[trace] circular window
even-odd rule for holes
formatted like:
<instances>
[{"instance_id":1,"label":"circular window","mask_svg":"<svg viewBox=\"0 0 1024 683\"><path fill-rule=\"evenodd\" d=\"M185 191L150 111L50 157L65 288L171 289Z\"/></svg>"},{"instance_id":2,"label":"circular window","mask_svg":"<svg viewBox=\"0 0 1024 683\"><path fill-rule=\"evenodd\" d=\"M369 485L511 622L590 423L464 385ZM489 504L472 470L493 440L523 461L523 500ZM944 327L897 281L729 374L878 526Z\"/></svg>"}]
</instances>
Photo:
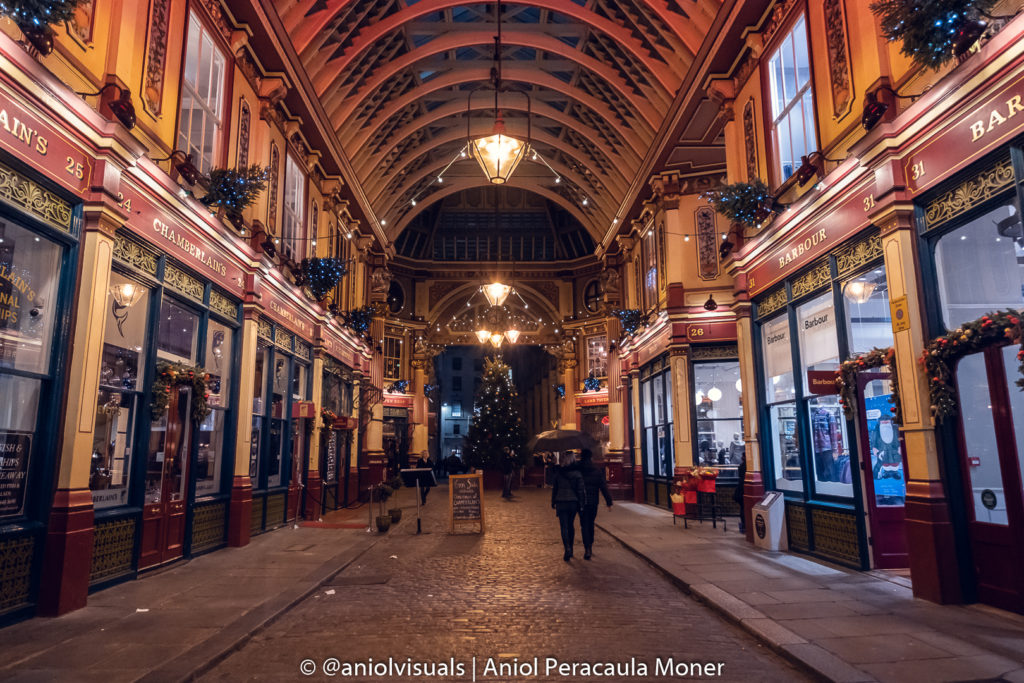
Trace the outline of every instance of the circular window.
<instances>
[{"instance_id":1,"label":"circular window","mask_svg":"<svg viewBox=\"0 0 1024 683\"><path fill-rule=\"evenodd\" d=\"M596 313L600 310L602 292L601 291L600 283L598 279L593 279L585 286L583 296L585 309L591 313Z\"/></svg>"},{"instance_id":2,"label":"circular window","mask_svg":"<svg viewBox=\"0 0 1024 683\"><path fill-rule=\"evenodd\" d=\"M392 280L388 289L387 302L389 311L393 314L397 314L403 310L405 302L405 294L403 289L397 281Z\"/></svg>"}]
</instances>

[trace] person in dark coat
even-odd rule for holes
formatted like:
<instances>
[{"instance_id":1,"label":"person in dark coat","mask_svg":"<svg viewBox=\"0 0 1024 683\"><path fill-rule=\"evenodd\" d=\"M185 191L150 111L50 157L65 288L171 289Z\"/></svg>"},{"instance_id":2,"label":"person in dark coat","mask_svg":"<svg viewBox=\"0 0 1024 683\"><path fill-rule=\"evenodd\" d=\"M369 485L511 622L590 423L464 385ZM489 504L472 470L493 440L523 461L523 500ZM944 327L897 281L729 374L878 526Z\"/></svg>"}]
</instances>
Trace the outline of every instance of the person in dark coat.
<instances>
[{"instance_id":1,"label":"person in dark coat","mask_svg":"<svg viewBox=\"0 0 1024 683\"><path fill-rule=\"evenodd\" d=\"M430 464L429 457L425 451L417 461L415 465L416 468L420 468L431 469L432 465ZM426 501L431 485L427 484L428 485L421 484L420 488L421 500L421 505L425 505Z\"/></svg>"},{"instance_id":2,"label":"person in dark coat","mask_svg":"<svg viewBox=\"0 0 1024 683\"><path fill-rule=\"evenodd\" d=\"M563 560L568 562L572 558L575 532L575 516L585 506L586 498L585 486L578 465L571 454L563 454L556 469L553 480L551 504L559 520L564 550Z\"/></svg>"},{"instance_id":3,"label":"person in dark coat","mask_svg":"<svg viewBox=\"0 0 1024 683\"><path fill-rule=\"evenodd\" d=\"M501 467L503 475L503 490L502 497L508 499L512 498L512 487L514 475L516 468L516 462L515 457L510 448L506 446L503 450L501 462Z\"/></svg>"},{"instance_id":4,"label":"person in dark coat","mask_svg":"<svg viewBox=\"0 0 1024 683\"><path fill-rule=\"evenodd\" d=\"M608 508L612 508L613 502L605 478L603 469L594 465L592 453L589 449L584 449L581 453L580 472L585 485L586 502L580 512L580 522L582 538L585 550L584 559L589 561L592 556L592 549L594 538L594 527L599 505L599 494L603 495Z\"/></svg>"}]
</instances>

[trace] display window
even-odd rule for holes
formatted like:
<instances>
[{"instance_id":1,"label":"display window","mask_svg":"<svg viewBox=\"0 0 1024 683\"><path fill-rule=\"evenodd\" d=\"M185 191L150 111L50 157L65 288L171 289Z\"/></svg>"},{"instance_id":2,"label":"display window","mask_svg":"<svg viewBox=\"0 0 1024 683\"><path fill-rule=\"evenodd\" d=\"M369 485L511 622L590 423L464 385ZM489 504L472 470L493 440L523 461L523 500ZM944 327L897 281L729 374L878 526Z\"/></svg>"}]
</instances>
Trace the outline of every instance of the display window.
<instances>
[{"instance_id":1,"label":"display window","mask_svg":"<svg viewBox=\"0 0 1024 683\"><path fill-rule=\"evenodd\" d=\"M41 413L42 403L48 395L54 375L53 354L59 309L59 293L65 250L60 244L15 222L0 217L0 394L6 398L0 404L0 485L0 519L19 517L27 513L30 470L34 468L33 459L40 457L41 438L37 431L44 423L46 415Z\"/></svg>"},{"instance_id":2,"label":"display window","mask_svg":"<svg viewBox=\"0 0 1024 683\"><path fill-rule=\"evenodd\" d=\"M291 417L295 401L308 400L309 390L309 366L292 356L296 342L292 334L261 319L257 355L254 370L254 392L252 406L252 439L250 453L250 476L256 489L272 489L288 485L295 473L287 469L294 463L301 465L302 459L299 455L305 445L305 432L295 427L302 421Z\"/></svg>"},{"instance_id":3,"label":"display window","mask_svg":"<svg viewBox=\"0 0 1024 683\"><path fill-rule=\"evenodd\" d=\"M799 346L806 400L805 409L810 432L810 453L816 490L821 493L849 497L853 495L849 447L845 419L838 395L833 393L818 395L813 393L812 373L825 373L824 377L831 377L839 368L840 360L833 292L829 291L796 308Z\"/></svg>"},{"instance_id":4,"label":"display window","mask_svg":"<svg viewBox=\"0 0 1024 683\"><path fill-rule=\"evenodd\" d=\"M696 433L697 465L716 468L721 478L735 478L738 467L745 457L745 444L743 440L743 412L739 361L722 361L718 362L697 362L692 365L695 391L694 406Z\"/></svg>"},{"instance_id":5,"label":"display window","mask_svg":"<svg viewBox=\"0 0 1024 683\"><path fill-rule=\"evenodd\" d=\"M800 456L800 447L796 424L796 391L793 367L789 316L783 313L763 323L761 332L765 382L765 393L768 406L771 441L770 446L774 467L776 488L791 491L803 491L803 465Z\"/></svg>"},{"instance_id":6,"label":"display window","mask_svg":"<svg viewBox=\"0 0 1024 683\"><path fill-rule=\"evenodd\" d=\"M208 374L208 402L211 412L199 426L199 438L196 475L196 496L201 497L220 493L222 465L225 458L225 437L228 411L231 407L230 391L232 376L233 328L212 319L208 324L204 367Z\"/></svg>"},{"instance_id":7,"label":"display window","mask_svg":"<svg viewBox=\"0 0 1024 683\"><path fill-rule=\"evenodd\" d=\"M641 377L642 428L643 432L644 467L645 475L660 478L670 478L674 475L673 430L671 392L671 380L667 358L652 364L645 377Z\"/></svg>"},{"instance_id":8,"label":"display window","mask_svg":"<svg viewBox=\"0 0 1024 683\"><path fill-rule=\"evenodd\" d=\"M96 409L89 483L95 509L101 509L127 504L134 447L134 434L142 398L142 378L139 374L144 367L151 289L114 270L110 277L105 318L104 344L100 372L100 386Z\"/></svg>"}]
</instances>

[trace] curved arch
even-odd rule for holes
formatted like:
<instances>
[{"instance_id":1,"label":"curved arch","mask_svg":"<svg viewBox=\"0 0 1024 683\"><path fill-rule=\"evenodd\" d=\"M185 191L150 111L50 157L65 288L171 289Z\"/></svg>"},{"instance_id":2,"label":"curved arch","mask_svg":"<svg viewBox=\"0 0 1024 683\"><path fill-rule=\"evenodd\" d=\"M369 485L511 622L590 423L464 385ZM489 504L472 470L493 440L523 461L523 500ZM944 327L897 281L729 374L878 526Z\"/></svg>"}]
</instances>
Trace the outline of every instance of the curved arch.
<instances>
[{"instance_id":1,"label":"curved arch","mask_svg":"<svg viewBox=\"0 0 1024 683\"><path fill-rule=\"evenodd\" d=\"M368 195L372 195L375 202L380 199L380 193L384 191L391 180L424 155L455 141L465 140L465 129L461 126L456 126L443 132L441 136L435 138L418 147L415 153L405 157L388 170L387 174L374 178L373 184L367 181L364 185ZM549 135L542 133L533 135L533 141L550 146L571 157L579 166L590 167L579 160L580 151ZM613 165L614 171L618 178L601 173L593 172L608 188L616 192L624 192L629 183L629 177L623 170ZM571 180L582 189L585 183L579 176L554 160L548 159L552 166L561 175ZM507 122L506 129L510 135L517 137L525 137L525 130L518 125L511 125ZM440 167L446 165L452 158L441 157Z\"/></svg>"},{"instance_id":2,"label":"curved arch","mask_svg":"<svg viewBox=\"0 0 1024 683\"><path fill-rule=\"evenodd\" d=\"M399 73L422 59L451 50L472 45L491 45L494 37L488 30L443 35L389 62L382 68L375 70L358 91L338 91L343 103L336 114L331 114L332 119L337 116L344 120L350 119L363 98L356 96L358 92L372 92ZM659 116L644 96L639 96L610 68L598 60L569 47L566 43L551 37L520 31L508 31L503 36L504 44L532 48L556 54L577 63L581 67L601 77L653 128L658 128ZM321 98L345 72L335 69L328 71L334 64L328 61L318 74L311 74L315 90ZM660 94L663 98L672 99L662 90Z\"/></svg>"},{"instance_id":3,"label":"curved arch","mask_svg":"<svg viewBox=\"0 0 1024 683\"><path fill-rule=\"evenodd\" d=\"M571 2L555 8L550 0L515 0L511 4L533 6L563 14L607 35L628 52L649 72L652 84L657 82L666 90L672 92L679 88L686 65L681 69L672 68L668 60L676 54L669 52L668 56L659 52L659 56L667 59L664 63L655 62L627 28ZM422 0L362 30L340 59L339 69L344 70L366 49L393 31L401 28L407 23L431 14L471 3L466 0ZM289 26L289 32L302 61L307 65L314 60L319 51L319 45L311 45L316 35L312 29L295 31ZM690 48L688 64L696 53L699 44ZM679 66L683 60L676 60ZM307 24L315 23L307 20Z\"/></svg>"},{"instance_id":4,"label":"curved arch","mask_svg":"<svg viewBox=\"0 0 1024 683\"><path fill-rule=\"evenodd\" d=\"M461 177L454 180L443 188L430 195L422 204L407 212L386 231L389 240L396 241L398 236L419 213L447 197L463 190L489 186L485 180L466 177ZM552 201L571 214L587 231L596 242L600 236L600 232L594 219L581 211L575 204L569 201L563 196L541 185L513 178L509 186L534 193Z\"/></svg>"},{"instance_id":5,"label":"curved arch","mask_svg":"<svg viewBox=\"0 0 1024 683\"><path fill-rule=\"evenodd\" d=\"M381 195L388 191L389 183L384 183L375 196L371 199L379 207L377 214L383 216L387 216L398 202L404 201L407 192L428 177L435 176L449 163L450 159L442 157L417 170L413 176L405 178L387 197ZM560 175L573 181L578 187L583 188L575 178L575 175L563 166L555 161L550 161L552 166ZM612 193L605 191L592 198L596 206L603 206L602 198ZM513 181L516 177L526 176L520 168L520 172L512 176ZM528 160L523 163L535 163ZM467 158L468 163L475 163ZM545 167L545 178L548 172ZM607 188L607 190L615 190L615 188ZM477 171L474 176L479 175ZM474 171L478 170L474 167Z\"/></svg>"},{"instance_id":6,"label":"curved arch","mask_svg":"<svg viewBox=\"0 0 1024 683\"><path fill-rule=\"evenodd\" d=\"M626 128L616 123L620 117L601 100L571 86L546 72L519 67L503 67L503 79L507 82L517 82L531 84L566 96L591 109L622 137L642 158L641 151L646 149L653 140L656 129L649 126L641 119L636 119L641 128ZM374 119L375 123L362 124L352 121L340 121L332 116L332 126L343 140L360 147L392 116L416 100L436 92L467 83L485 81L489 76L489 67L482 67L478 69L467 69L441 75L388 103Z\"/></svg>"},{"instance_id":7,"label":"curved arch","mask_svg":"<svg viewBox=\"0 0 1024 683\"><path fill-rule=\"evenodd\" d=\"M361 148L354 148L350 155L353 164L361 175L367 175L385 159L388 154L408 138L423 128L450 116L465 113L466 107L462 102L454 101L416 118L410 123L398 131L392 131L385 146L378 152L368 158L361 154ZM628 145L623 148L630 154L628 159L611 148L601 137L599 131L584 125L553 107L542 103L540 107L533 107L532 112L535 117L549 119L567 128L571 128L582 133L610 160L620 160L632 170L638 166L642 159ZM502 97L499 101L499 108L503 111L517 111L526 112L527 108L520 97ZM490 110L494 105L478 102L472 107L472 111Z\"/></svg>"},{"instance_id":8,"label":"curved arch","mask_svg":"<svg viewBox=\"0 0 1024 683\"><path fill-rule=\"evenodd\" d=\"M426 317L430 328L436 328L443 321L446 328L454 314L464 312L466 308L464 304L473 294L475 289L479 288L479 283L469 282L457 287L443 297L435 306L431 308ZM523 282L519 281L514 285L529 305L540 310L542 315L546 315L550 323L557 326L562 317L555 305L533 288Z\"/></svg>"},{"instance_id":9,"label":"curved arch","mask_svg":"<svg viewBox=\"0 0 1024 683\"><path fill-rule=\"evenodd\" d=\"M308 16L308 12L315 3L310 0L296 4L282 16L282 20L296 48L297 53L302 54L317 36L322 34L337 14L355 0L329 0L318 15ZM683 24L678 17L670 16L663 0L649 0L645 4L651 8L681 43L686 46L691 55L695 55L700 46L700 27L695 26L692 31L683 31ZM602 18L593 12L573 2L568 2L555 8L550 0L513 0L511 4L534 6L544 9L551 9L600 30ZM393 15L402 18L394 23L404 23L430 12L471 3L467 0L420 0L422 1ZM428 8L421 12L409 11L422 7Z\"/></svg>"}]
</instances>

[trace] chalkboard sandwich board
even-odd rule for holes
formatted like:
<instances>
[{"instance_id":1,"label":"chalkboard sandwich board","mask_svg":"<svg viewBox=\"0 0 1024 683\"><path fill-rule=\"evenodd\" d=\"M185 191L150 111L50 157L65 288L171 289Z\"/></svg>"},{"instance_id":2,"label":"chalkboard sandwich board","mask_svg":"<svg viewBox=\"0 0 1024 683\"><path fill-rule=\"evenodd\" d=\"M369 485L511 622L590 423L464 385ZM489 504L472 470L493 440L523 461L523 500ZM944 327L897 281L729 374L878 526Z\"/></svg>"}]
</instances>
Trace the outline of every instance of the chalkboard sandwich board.
<instances>
[{"instance_id":1,"label":"chalkboard sandwich board","mask_svg":"<svg viewBox=\"0 0 1024 683\"><path fill-rule=\"evenodd\" d=\"M484 512L482 500L482 473L462 475L450 475L449 480L450 512L450 523L451 533L454 533L456 524L473 523L479 523L479 529L482 534L484 527Z\"/></svg>"}]
</instances>

